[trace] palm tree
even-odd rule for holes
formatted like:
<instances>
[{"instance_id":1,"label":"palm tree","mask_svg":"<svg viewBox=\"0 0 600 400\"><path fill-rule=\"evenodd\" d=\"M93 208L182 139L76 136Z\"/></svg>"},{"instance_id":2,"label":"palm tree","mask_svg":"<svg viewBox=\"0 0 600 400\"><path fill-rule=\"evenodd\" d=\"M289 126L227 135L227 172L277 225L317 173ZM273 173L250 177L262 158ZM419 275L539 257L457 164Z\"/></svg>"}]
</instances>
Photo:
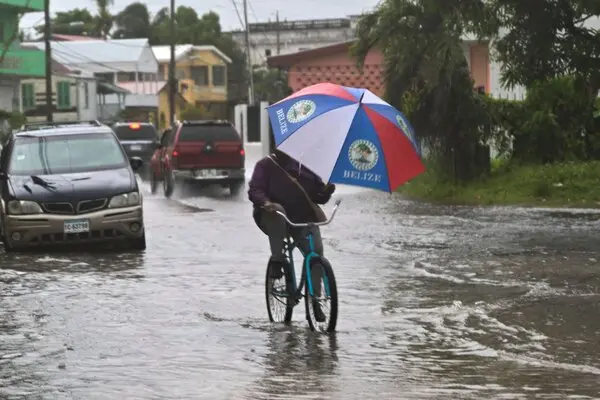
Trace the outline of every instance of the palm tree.
<instances>
[{"instance_id":1,"label":"palm tree","mask_svg":"<svg viewBox=\"0 0 600 400\"><path fill-rule=\"evenodd\" d=\"M358 40L353 50L361 66L371 48L378 47L384 55L384 74L387 100L407 115L420 138L427 140L426 144L429 149L439 154L444 170L453 173L454 177L469 179L465 171L471 170L475 155L473 150L481 136L481 116L485 116L479 96L474 91L462 45L462 36L473 28L473 23L485 13L485 8L482 0L383 0L375 12L363 16L357 27ZM456 166L457 160L465 163L466 167Z\"/></svg>"},{"instance_id":2,"label":"palm tree","mask_svg":"<svg viewBox=\"0 0 600 400\"><path fill-rule=\"evenodd\" d=\"M96 17L96 32L104 39L108 38L113 25L114 19L108 8L114 4L114 0L95 0L98 10L98 14Z\"/></svg>"}]
</instances>

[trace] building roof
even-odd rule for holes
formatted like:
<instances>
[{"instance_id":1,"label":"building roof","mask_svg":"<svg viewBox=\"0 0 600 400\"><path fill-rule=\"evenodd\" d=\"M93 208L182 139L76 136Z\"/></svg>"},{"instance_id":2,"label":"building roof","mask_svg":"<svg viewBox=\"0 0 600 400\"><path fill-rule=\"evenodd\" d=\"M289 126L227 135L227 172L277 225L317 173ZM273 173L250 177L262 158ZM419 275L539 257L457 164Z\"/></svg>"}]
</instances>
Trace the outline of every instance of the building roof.
<instances>
[{"instance_id":1,"label":"building roof","mask_svg":"<svg viewBox=\"0 0 600 400\"><path fill-rule=\"evenodd\" d=\"M52 63L52 73L58 75L67 75L75 73L76 72L72 70L59 62L53 57L51 61ZM20 47L25 49L34 50L39 50L38 47L29 45L21 45Z\"/></svg>"},{"instance_id":2,"label":"building roof","mask_svg":"<svg viewBox=\"0 0 600 400\"><path fill-rule=\"evenodd\" d=\"M190 51L195 50L200 51L204 50L208 51L212 51L216 54L227 63L231 63L233 61L231 59L215 46L211 45L200 45L185 44L181 45L175 45L175 59L178 60L187 55ZM170 45L161 45L159 46L152 46L152 49L157 60L160 63L168 62L170 59Z\"/></svg>"},{"instance_id":3,"label":"building roof","mask_svg":"<svg viewBox=\"0 0 600 400\"><path fill-rule=\"evenodd\" d=\"M124 63L137 63L140 58L145 47L148 46L148 39L123 39L105 40L97 39L87 40L75 41L52 41L51 46L53 57L58 61L68 66L72 65L96 63L101 64L113 63L117 62ZM34 46L41 50L44 50L45 42L28 42L23 44Z\"/></svg>"},{"instance_id":4,"label":"building roof","mask_svg":"<svg viewBox=\"0 0 600 400\"><path fill-rule=\"evenodd\" d=\"M345 52L349 51L350 47L356 40L352 40L316 48L292 53L268 57L267 60L267 65L270 67L289 67L301 61L304 61L308 59L321 57L330 55L333 53Z\"/></svg>"},{"instance_id":5,"label":"building roof","mask_svg":"<svg viewBox=\"0 0 600 400\"><path fill-rule=\"evenodd\" d=\"M57 41L81 41L98 40L102 40L102 38L77 35L52 34L50 39Z\"/></svg>"},{"instance_id":6,"label":"building roof","mask_svg":"<svg viewBox=\"0 0 600 400\"><path fill-rule=\"evenodd\" d=\"M126 89L105 81L98 81L97 84L97 93L106 95L109 94L130 94L131 92Z\"/></svg>"}]
</instances>

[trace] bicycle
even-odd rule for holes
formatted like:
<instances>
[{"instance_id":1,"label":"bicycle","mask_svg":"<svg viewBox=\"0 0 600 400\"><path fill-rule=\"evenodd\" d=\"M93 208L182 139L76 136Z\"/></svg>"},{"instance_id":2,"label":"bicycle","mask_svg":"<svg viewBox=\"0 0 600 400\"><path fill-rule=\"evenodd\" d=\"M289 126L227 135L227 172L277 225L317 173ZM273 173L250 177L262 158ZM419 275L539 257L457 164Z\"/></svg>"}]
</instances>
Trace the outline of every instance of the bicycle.
<instances>
[{"instance_id":1,"label":"bicycle","mask_svg":"<svg viewBox=\"0 0 600 400\"><path fill-rule=\"evenodd\" d=\"M267 267L265 289L268 315L271 322L282 322L287 324L291 322L294 307L299 304L304 296L306 316L310 329L328 332L335 332L338 310L338 296L336 282L332 267L328 260L315 252L312 231L308 230L306 237L309 248L307 255L300 248L304 261L299 285L296 284L296 274L292 251L296 248L293 238L289 234L284 241L284 252L287 260L282 278L274 278L272 271L273 266L270 262ZM295 223L289 220L284 212L276 212L285 219L289 226L297 228L306 228L329 225L333 220L341 201L338 199L335 203L332 213L329 219L323 222L315 223ZM317 321L314 304L317 304L323 313L323 307L321 301L330 300L330 316L323 321ZM315 296L312 275L316 268L321 268L323 285L320 296ZM285 308L281 320L279 320L272 309L276 302L281 303ZM284 278L283 290L274 287L275 282L280 280ZM301 294L303 289L305 293Z\"/></svg>"}]
</instances>

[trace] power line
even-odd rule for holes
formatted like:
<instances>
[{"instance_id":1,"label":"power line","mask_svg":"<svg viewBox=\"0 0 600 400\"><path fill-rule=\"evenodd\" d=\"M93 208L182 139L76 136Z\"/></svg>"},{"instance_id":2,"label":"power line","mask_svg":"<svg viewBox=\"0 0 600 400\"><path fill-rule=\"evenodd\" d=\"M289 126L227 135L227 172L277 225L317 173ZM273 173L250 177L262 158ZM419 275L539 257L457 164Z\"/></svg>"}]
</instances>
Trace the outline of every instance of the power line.
<instances>
[{"instance_id":1,"label":"power line","mask_svg":"<svg viewBox=\"0 0 600 400\"><path fill-rule=\"evenodd\" d=\"M235 4L235 0L231 0L231 1L233 5L239 21L242 28L243 29L245 29L245 26L240 14L236 2Z\"/></svg>"}]
</instances>

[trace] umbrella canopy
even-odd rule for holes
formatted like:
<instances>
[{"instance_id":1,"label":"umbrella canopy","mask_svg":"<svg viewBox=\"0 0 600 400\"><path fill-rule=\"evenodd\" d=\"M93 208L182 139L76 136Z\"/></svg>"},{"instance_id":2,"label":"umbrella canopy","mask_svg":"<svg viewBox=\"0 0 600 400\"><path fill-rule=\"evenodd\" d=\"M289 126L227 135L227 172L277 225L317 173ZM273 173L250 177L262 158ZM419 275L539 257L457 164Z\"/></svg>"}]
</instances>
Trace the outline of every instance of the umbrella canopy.
<instances>
[{"instance_id":1,"label":"umbrella canopy","mask_svg":"<svg viewBox=\"0 0 600 400\"><path fill-rule=\"evenodd\" d=\"M366 187L391 192L404 183L425 171L421 158L421 149L410 124L402 113L367 89L345 87L329 83L321 83L307 87L268 107L268 112L273 130L276 147L309 168L326 182Z\"/></svg>"}]
</instances>

